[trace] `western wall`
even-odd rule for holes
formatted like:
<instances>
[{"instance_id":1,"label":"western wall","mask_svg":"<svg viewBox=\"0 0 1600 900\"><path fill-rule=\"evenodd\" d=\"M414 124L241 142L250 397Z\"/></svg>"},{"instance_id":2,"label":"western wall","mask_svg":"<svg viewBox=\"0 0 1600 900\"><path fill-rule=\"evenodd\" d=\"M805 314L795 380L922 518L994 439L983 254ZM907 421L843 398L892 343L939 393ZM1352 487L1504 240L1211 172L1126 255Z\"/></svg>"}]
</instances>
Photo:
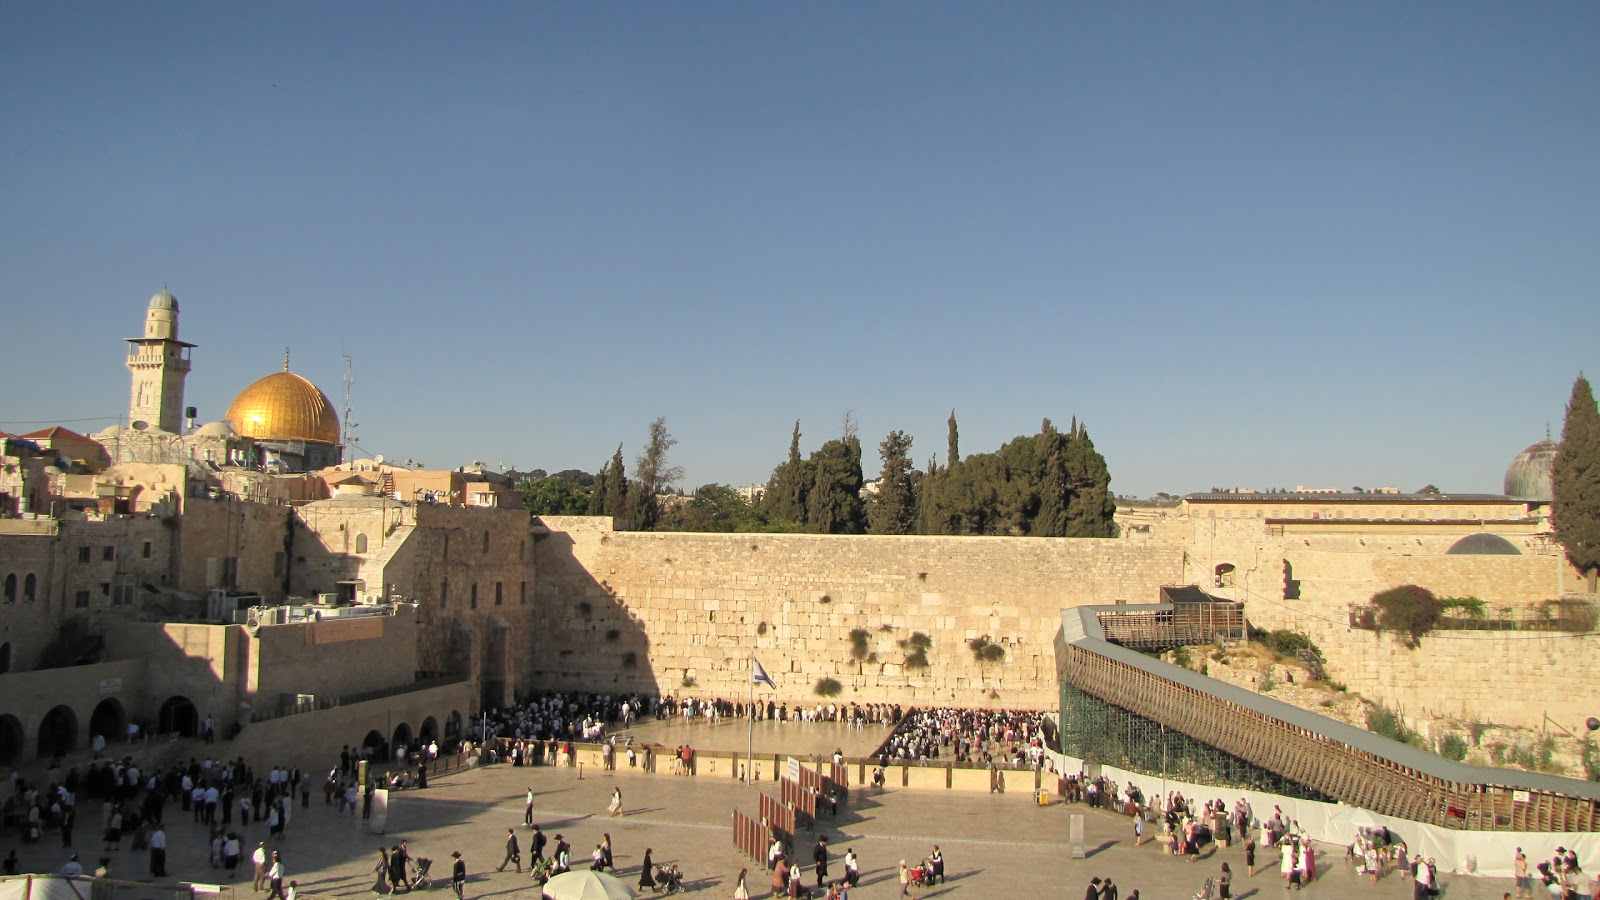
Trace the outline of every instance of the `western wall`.
<instances>
[{"instance_id":1,"label":"western wall","mask_svg":"<svg viewBox=\"0 0 1600 900\"><path fill-rule=\"evenodd\" d=\"M754 653L778 684L776 699L815 704L817 680L831 677L843 686L834 702L945 703L964 706L1053 707L1059 702L1053 646L1063 607L1085 604L1155 602L1160 587L1182 579L1182 549L1146 541L1033 538L650 533L613 531L609 518L543 516L535 526L538 607L544 612L535 634L534 686L738 698L749 694L750 655ZM908 669L899 643L919 631L932 638L926 670ZM978 664L967 642L981 636L1006 647L1004 662ZM851 630L866 628L876 663L852 658Z\"/></svg>"}]
</instances>

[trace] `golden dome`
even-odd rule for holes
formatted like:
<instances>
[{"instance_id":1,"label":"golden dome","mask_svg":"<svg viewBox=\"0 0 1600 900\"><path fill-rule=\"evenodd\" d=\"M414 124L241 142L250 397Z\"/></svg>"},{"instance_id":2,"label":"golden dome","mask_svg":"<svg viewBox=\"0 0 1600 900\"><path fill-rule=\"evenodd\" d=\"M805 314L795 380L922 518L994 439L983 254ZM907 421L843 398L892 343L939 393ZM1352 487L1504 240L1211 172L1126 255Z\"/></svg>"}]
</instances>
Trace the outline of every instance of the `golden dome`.
<instances>
[{"instance_id":1,"label":"golden dome","mask_svg":"<svg viewBox=\"0 0 1600 900\"><path fill-rule=\"evenodd\" d=\"M230 405L224 418L231 423L238 435L259 440L301 440L337 445L340 439L339 420L328 399L313 383L286 370L260 379L242 391Z\"/></svg>"}]
</instances>

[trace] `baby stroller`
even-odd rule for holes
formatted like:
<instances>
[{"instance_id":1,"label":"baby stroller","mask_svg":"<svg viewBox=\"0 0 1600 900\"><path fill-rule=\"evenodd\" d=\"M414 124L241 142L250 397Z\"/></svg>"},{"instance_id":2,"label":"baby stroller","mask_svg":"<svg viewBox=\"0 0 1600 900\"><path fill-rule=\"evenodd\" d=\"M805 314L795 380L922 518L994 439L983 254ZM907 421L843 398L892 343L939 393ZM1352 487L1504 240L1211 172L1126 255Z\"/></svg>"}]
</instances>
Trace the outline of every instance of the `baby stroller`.
<instances>
[{"instance_id":1,"label":"baby stroller","mask_svg":"<svg viewBox=\"0 0 1600 900\"><path fill-rule=\"evenodd\" d=\"M1212 900L1215 884L1213 879L1208 877L1201 888L1195 896L1194 900Z\"/></svg>"},{"instance_id":2,"label":"baby stroller","mask_svg":"<svg viewBox=\"0 0 1600 900\"><path fill-rule=\"evenodd\" d=\"M658 892L668 895L684 891L683 876L676 866L658 865L655 878Z\"/></svg>"},{"instance_id":3,"label":"baby stroller","mask_svg":"<svg viewBox=\"0 0 1600 900\"><path fill-rule=\"evenodd\" d=\"M411 886L413 890L431 887L431 880L429 876L432 860L426 857L416 857L411 860L412 867Z\"/></svg>"},{"instance_id":4,"label":"baby stroller","mask_svg":"<svg viewBox=\"0 0 1600 900\"><path fill-rule=\"evenodd\" d=\"M924 863L911 867L909 871L910 883L912 886L923 887L929 886L931 882L932 872L931 864Z\"/></svg>"}]
</instances>

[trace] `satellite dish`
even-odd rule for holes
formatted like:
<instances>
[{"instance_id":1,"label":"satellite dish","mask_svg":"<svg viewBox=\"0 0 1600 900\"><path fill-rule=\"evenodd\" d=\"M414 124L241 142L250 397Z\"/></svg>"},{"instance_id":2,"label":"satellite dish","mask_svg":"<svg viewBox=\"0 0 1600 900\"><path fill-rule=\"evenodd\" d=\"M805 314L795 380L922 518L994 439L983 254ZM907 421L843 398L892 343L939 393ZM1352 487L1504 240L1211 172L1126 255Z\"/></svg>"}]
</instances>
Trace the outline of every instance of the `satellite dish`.
<instances>
[{"instance_id":1,"label":"satellite dish","mask_svg":"<svg viewBox=\"0 0 1600 900\"><path fill-rule=\"evenodd\" d=\"M1587 719L1586 726L1591 731L1600 730L1600 718L1592 717Z\"/></svg>"},{"instance_id":2,"label":"satellite dish","mask_svg":"<svg viewBox=\"0 0 1600 900\"><path fill-rule=\"evenodd\" d=\"M374 463L380 465L384 464L384 456L381 454L376 454L373 459Z\"/></svg>"},{"instance_id":3,"label":"satellite dish","mask_svg":"<svg viewBox=\"0 0 1600 900\"><path fill-rule=\"evenodd\" d=\"M150 426L147 422L140 420L131 421L131 429L141 432L146 431Z\"/></svg>"}]
</instances>

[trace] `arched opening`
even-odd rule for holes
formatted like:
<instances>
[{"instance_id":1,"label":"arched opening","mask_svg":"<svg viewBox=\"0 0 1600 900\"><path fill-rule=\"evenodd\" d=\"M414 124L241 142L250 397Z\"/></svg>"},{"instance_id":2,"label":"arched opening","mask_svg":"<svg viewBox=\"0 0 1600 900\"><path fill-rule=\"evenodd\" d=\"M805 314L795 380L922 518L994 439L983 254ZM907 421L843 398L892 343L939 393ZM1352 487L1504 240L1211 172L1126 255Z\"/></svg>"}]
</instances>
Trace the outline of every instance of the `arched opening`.
<instances>
[{"instance_id":1,"label":"arched opening","mask_svg":"<svg viewBox=\"0 0 1600 900\"><path fill-rule=\"evenodd\" d=\"M37 741L37 755L43 759L69 753L76 748L79 729L76 714L67 706L61 705L53 708L45 715L40 725Z\"/></svg>"},{"instance_id":2,"label":"arched opening","mask_svg":"<svg viewBox=\"0 0 1600 900\"><path fill-rule=\"evenodd\" d=\"M120 701L115 698L106 698L97 705L91 714L90 727L90 734L103 736L109 745L125 733L127 722L126 712Z\"/></svg>"},{"instance_id":3,"label":"arched opening","mask_svg":"<svg viewBox=\"0 0 1600 900\"><path fill-rule=\"evenodd\" d=\"M6 575L4 582L4 602L9 603L14 603L17 598L18 581L15 573L10 573Z\"/></svg>"},{"instance_id":4,"label":"arched opening","mask_svg":"<svg viewBox=\"0 0 1600 900\"><path fill-rule=\"evenodd\" d=\"M409 749L412 739L412 732L410 726L405 723L401 723L395 729L393 733L391 746L398 752L403 748Z\"/></svg>"},{"instance_id":5,"label":"arched opening","mask_svg":"<svg viewBox=\"0 0 1600 900\"><path fill-rule=\"evenodd\" d=\"M10 642L0 643L0 674L10 673L12 664L12 646Z\"/></svg>"},{"instance_id":6,"label":"arched opening","mask_svg":"<svg viewBox=\"0 0 1600 900\"><path fill-rule=\"evenodd\" d=\"M1285 558L1283 565L1284 586L1283 595L1283 600L1299 600L1301 582L1295 578L1291 562Z\"/></svg>"},{"instance_id":7,"label":"arched opening","mask_svg":"<svg viewBox=\"0 0 1600 900\"><path fill-rule=\"evenodd\" d=\"M23 730L20 722L16 717L8 714L2 714L0 718L0 765L11 766L19 762L23 750L24 740Z\"/></svg>"},{"instance_id":8,"label":"arched opening","mask_svg":"<svg viewBox=\"0 0 1600 900\"><path fill-rule=\"evenodd\" d=\"M506 661L509 629L504 620L497 616L491 616L482 634L480 666L481 703L484 709L495 709L505 705L506 674Z\"/></svg>"},{"instance_id":9,"label":"arched opening","mask_svg":"<svg viewBox=\"0 0 1600 900\"><path fill-rule=\"evenodd\" d=\"M459 711L452 711L447 718L444 727L444 735L446 747L453 750L461 741L463 732L463 717Z\"/></svg>"},{"instance_id":10,"label":"arched opening","mask_svg":"<svg viewBox=\"0 0 1600 900\"><path fill-rule=\"evenodd\" d=\"M158 719L157 732L163 734L175 733L185 737L194 737L199 730L199 718L194 704L186 697L179 695L168 698L160 707Z\"/></svg>"},{"instance_id":11,"label":"arched opening","mask_svg":"<svg viewBox=\"0 0 1600 900\"><path fill-rule=\"evenodd\" d=\"M367 552L368 546L368 541L367 537L363 532L356 535L355 544L355 552L359 554L363 554Z\"/></svg>"},{"instance_id":12,"label":"arched opening","mask_svg":"<svg viewBox=\"0 0 1600 900\"><path fill-rule=\"evenodd\" d=\"M427 743L437 740L439 736L437 722L434 717L430 716L423 720L419 729L419 738L422 742Z\"/></svg>"},{"instance_id":13,"label":"arched opening","mask_svg":"<svg viewBox=\"0 0 1600 900\"><path fill-rule=\"evenodd\" d=\"M29 572L24 579L23 599L27 602L32 602L36 600L37 580L35 574Z\"/></svg>"},{"instance_id":14,"label":"arched opening","mask_svg":"<svg viewBox=\"0 0 1600 900\"><path fill-rule=\"evenodd\" d=\"M1230 563L1220 563L1215 566L1214 571L1214 586L1219 588L1232 587L1234 580L1235 566Z\"/></svg>"},{"instance_id":15,"label":"arched opening","mask_svg":"<svg viewBox=\"0 0 1600 900\"><path fill-rule=\"evenodd\" d=\"M385 744L383 735L378 730L371 730L365 736L362 743L362 757L375 762L384 760L386 756Z\"/></svg>"}]
</instances>

